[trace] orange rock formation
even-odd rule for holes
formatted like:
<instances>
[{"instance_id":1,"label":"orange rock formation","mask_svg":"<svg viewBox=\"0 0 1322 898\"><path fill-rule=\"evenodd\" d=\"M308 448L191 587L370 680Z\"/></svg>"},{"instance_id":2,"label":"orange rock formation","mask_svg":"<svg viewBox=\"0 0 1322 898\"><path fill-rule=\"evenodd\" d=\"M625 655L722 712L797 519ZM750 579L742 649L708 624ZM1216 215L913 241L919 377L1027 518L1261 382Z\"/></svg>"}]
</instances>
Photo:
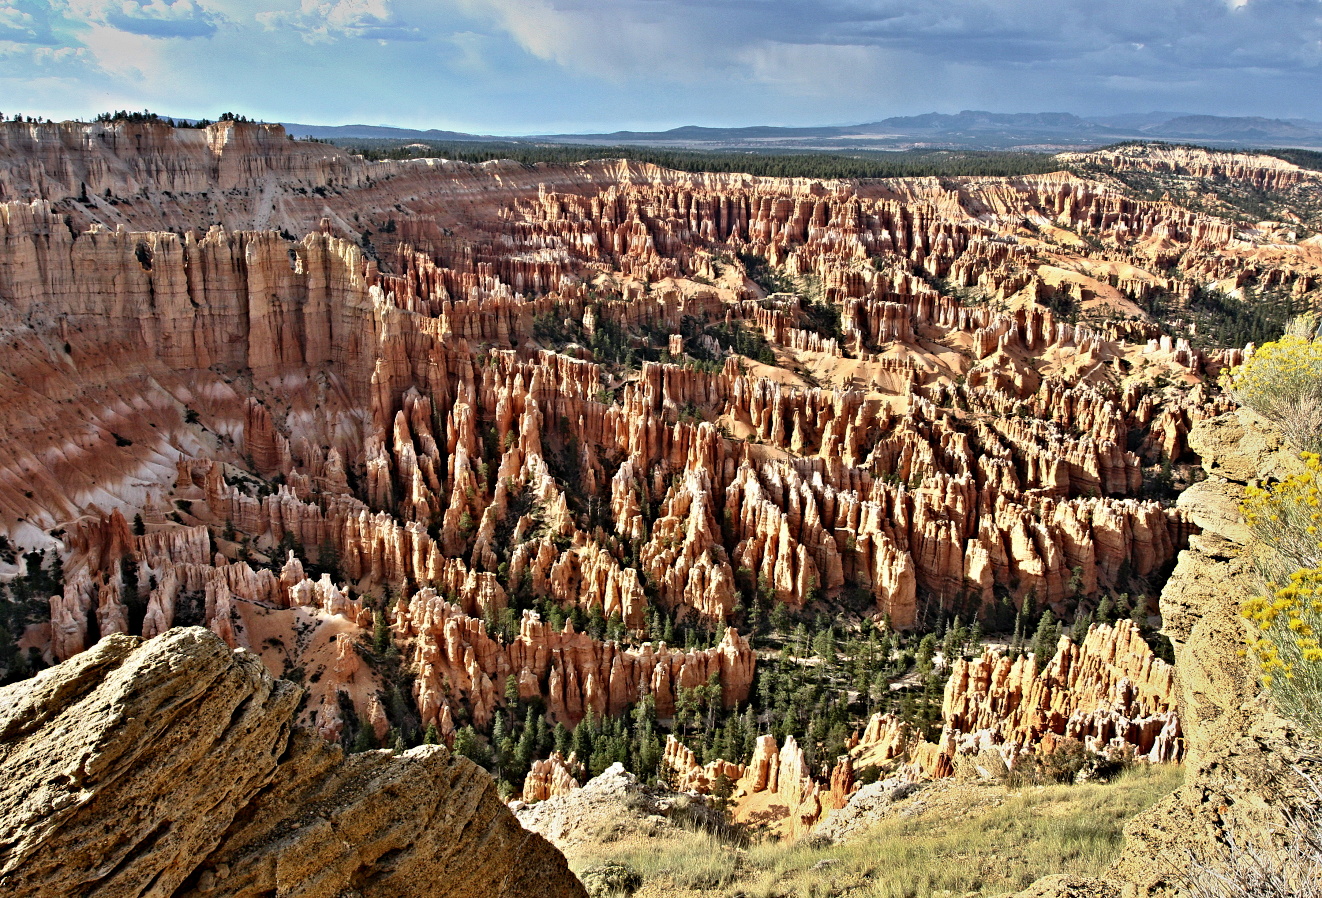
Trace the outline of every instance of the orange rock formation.
<instances>
[{"instance_id":1,"label":"orange rock formation","mask_svg":"<svg viewBox=\"0 0 1322 898\"><path fill-rule=\"evenodd\" d=\"M1155 657L1132 622L1123 621L1113 625L1093 625L1080 646L1063 636L1054 657L1037 673L1031 653L1012 660L990 647L978 659L955 661L945 689L942 732L938 744L917 742L897 718L886 714L875 714L853 750L860 764L876 764L902 757L912 764L915 773L931 776L951 775L959 757L985 758L988 751L999 756L1005 769L1024 751L1052 751L1057 739L1074 739L1100 754L1124 753L1155 763L1179 762L1184 755L1184 739L1175 703L1174 667Z\"/></svg>"},{"instance_id":2,"label":"orange rock formation","mask_svg":"<svg viewBox=\"0 0 1322 898\"><path fill-rule=\"evenodd\" d=\"M1065 173L1020 178L835 182L676 172L618 161L529 169L511 163L367 162L328 146L286 140L278 126L0 125L0 374L7 386L0 449L0 527L19 548L57 550L67 575L45 630L31 634L50 660L71 657L108 632L158 633L180 622L204 623L231 645L252 647L279 673L317 673L307 712L324 734L342 733L341 692L365 715L383 686L353 648L381 613L412 674L421 719L449 733L461 707L480 725L503 703L508 680L569 726L590 711L614 715L646 693L666 718L678 691L717 679L728 707L746 699L756 661L743 636L725 627L741 601L761 589L795 608L854 589L900 629L927 617L1032 596L1060 612L1166 568L1194 529L1179 511L1144 495L1143 466L1185 454L1189 427L1226 407L1199 384L1237 356L1199 351L1145 321L1133 299L1188 287L1171 269L1208 276L1250 261L1261 282L1307 294L1322 272L1311 249L1267 246L1234 223ZM687 652L641 637L657 609L724 633L716 648ZM841 323L826 328L802 296L766 293L745 275L754 257L786 277L809 278ZM618 623L623 642L552 627L529 608L549 605ZM1079 712L1005 673L1036 710L1015 724L1038 734ZM1295 177L1256 158L1233 163L1233 176L1269 186ZM1119 723L1090 718L1069 726L1104 744L1117 737ZM1153 708L1126 705L1117 692L1115 714L1150 729ZM1044 303L1065 290L1085 313L1071 322ZM975 701L959 718L965 734L993 728ZM758 359L732 351L733 334L768 341ZM1143 750L1175 751L1159 727Z\"/></svg>"}]
</instances>

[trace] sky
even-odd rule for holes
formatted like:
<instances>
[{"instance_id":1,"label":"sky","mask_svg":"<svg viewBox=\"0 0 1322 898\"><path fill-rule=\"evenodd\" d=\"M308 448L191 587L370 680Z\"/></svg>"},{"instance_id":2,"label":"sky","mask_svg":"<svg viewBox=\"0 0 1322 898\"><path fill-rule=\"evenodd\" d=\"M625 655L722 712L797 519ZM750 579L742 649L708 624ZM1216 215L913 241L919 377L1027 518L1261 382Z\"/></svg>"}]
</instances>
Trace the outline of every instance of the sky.
<instances>
[{"instance_id":1,"label":"sky","mask_svg":"<svg viewBox=\"0 0 1322 898\"><path fill-rule=\"evenodd\" d=\"M149 109L164 115L213 118L227 110L265 120L321 124L382 124L494 134L527 134L707 126L849 124L933 111L1070 112L1086 116L1162 110L1209 114L1322 119L1322 0L627 0L0 0L0 112L83 119L111 109Z\"/></svg>"}]
</instances>

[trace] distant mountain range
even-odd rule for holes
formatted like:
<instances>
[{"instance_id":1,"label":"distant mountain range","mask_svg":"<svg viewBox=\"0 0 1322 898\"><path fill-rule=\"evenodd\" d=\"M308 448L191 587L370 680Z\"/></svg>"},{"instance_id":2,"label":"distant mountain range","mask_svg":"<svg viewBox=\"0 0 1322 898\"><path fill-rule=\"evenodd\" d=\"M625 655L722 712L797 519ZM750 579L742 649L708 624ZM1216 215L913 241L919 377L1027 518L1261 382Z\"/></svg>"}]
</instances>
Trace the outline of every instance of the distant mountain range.
<instances>
[{"instance_id":1,"label":"distant mountain range","mask_svg":"<svg viewBox=\"0 0 1322 898\"><path fill-rule=\"evenodd\" d=\"M343 140L494 141L532 141L542 143L665 146L701 149L765 149L834 150L940 148L1050 151L1086 148L1130 140L1186 141L1224 147L1285 147L1322 148L1322 122L1246 117L1231 117L1159 112L1084 118L1068 113L999 113L964 111L954 115L935 113L891 118L852 126L797 127L760 126L725 128L687 126L664 131L620 131L605 133L508 136L480 135L434 129L422 130L366 125L325 126L285 123L285 128L296 137Z\"/></svg>"}]
</instances>

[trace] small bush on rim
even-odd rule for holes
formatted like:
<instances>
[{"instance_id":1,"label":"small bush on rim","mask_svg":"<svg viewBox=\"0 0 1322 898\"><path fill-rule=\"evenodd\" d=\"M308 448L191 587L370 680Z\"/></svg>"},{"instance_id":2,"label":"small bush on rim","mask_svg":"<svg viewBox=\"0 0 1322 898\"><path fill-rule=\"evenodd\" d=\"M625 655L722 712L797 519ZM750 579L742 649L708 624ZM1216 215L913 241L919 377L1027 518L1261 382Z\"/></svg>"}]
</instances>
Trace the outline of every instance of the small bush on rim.
<instances>
[{"instance_id":1,"label":"small bush on rim","mask_svg":"<svg viewBox=\"0 0 1322 898\"><path fill-rule=\"evenodd\" d=\"M1280 340L1263 344L1244 364L1236 367L1229 374L1228 385L1233 395L1242 403L1279 427L1284 437L1297 448L1304 451L1322 451L1322 341L1316 339L1317 322L1311 315L1294 320Z\"/></svg>"},{"instance_id":2,"label":"small bush on rim","mask_svg":"<svg viewBox=\"0 0 1322 898\"><path fill-rule=\"evenodd\" d=\"M1251 598L1243 605L1242 612L1252 624L1248 645L1260 667L1262 680L1279 712L1315 733L1322 733L1322 602L1322 456L1304 452L1305 471L1265 488L1249 487L1242 508L1254 539L1253 559L1265 582L1264 594Z\"/></svg>"}]
</instances>

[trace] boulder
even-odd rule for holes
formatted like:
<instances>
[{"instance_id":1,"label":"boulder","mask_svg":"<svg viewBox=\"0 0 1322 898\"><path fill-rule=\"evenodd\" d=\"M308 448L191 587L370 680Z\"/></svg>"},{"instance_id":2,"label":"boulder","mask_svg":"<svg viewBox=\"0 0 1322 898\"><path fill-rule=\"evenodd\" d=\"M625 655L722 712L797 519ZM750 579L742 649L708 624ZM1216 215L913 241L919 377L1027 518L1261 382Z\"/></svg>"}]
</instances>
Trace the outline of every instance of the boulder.
<instances>
[{"instance_id":1,"label":"boulder","mask_svg":"<svg viewBox=\"0 0 1322 898\"><path fill-rule=\"evenodd\" d=\"M384 750L350 755L291 725L302 691L290 682L272 679L256 656L229 648L211 632L197 627L172 630L150 641L121 635L108 636L84 653L27 681L0 690L0 828L5 833L0 858L0 891L9 896L282 895L308 897L415 895L420 882L435 896L584 895L561 854L543 839L522 829L499 798L487 773L442 747L423 746L396 756Z\"/></svg>"}]
</instances>

